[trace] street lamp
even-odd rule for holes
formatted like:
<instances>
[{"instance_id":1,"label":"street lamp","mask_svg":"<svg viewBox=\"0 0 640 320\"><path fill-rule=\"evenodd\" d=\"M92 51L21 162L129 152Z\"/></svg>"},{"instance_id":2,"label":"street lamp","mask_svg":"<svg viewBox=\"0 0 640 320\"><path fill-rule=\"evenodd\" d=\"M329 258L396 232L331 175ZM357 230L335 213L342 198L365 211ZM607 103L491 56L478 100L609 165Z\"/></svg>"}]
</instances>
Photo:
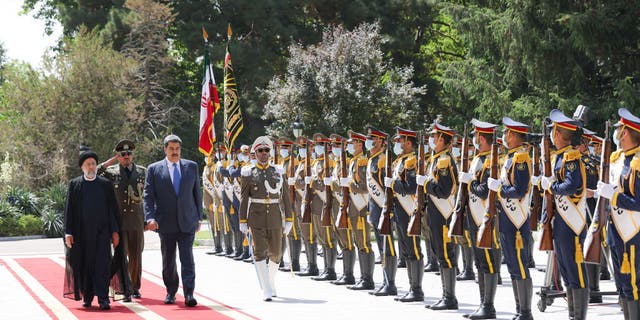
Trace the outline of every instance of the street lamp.
<instances>
[{"instance_id":1,"label":"street lamp","mask_svg":"<svg viewBox=\"0 0 640 320\"><path fill-rule=\"evenodd\" d=\"M296 139L301 136L304 128L304 123L301 122L299 116L297 116L295 120L291 125L291 128L293 132L293 134Z\"/></svg>"}]
</instances>

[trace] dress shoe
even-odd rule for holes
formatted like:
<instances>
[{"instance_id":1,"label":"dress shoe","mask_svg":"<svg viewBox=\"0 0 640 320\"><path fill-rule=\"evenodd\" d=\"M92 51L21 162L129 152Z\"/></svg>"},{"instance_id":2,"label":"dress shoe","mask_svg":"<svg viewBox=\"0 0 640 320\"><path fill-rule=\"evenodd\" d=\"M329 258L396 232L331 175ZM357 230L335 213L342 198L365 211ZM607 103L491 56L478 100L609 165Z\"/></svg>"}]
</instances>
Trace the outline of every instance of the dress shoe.
<instances>
[{"instance_id":1,"label":"dress shoe","mask_svg":"<svg viewBox=\"0 0 640 320\"><path fill-rule=\"evenodd\" d=\"M197 301L193 296L192 294L188 294L186 295L185 296L185 305L188 307L194 307L197 305Z\"/></svg>"},{"instance_id":2,"label":"dress shoe","mask_svg":"<svg viewBox=\"0 0 640 320\"><path fill-rule=\"evenodd\" d=\"M175 295L171 294L167 294L164 301L164 304L174 304L175 302Z\"/></svg>"},{"instance_id":3,"label":"dress shoe","mask_svg":"<svg viewBox=\"0 0 640 320\"><path fill-rule=\"evenodd\" d=\"M132 300L130 295L128 295L124 297L122 301L125 302L131 302Z\"/></svg>"},{"instance_id":4,"label":"dress shoe","mask_svg":"<svg viewBox=\"0 0 640 320\"><path fill-rule=\"evenodd\" d=\"M608 270L606 271L601 271L600 276L600 280L611 280L611 275L609 271Z\"/></svg>"},{"instance_id":5,"label":"dress shoe","mask_svg":"<svg viewBox=\"0 0 640 320\"><path fill-rule=\"evenodd\" d=\"M110 309L110 304L107 302L101 302L99 305L99 309L102 310L110 310L111 308Z\"/></svg>"},{"instance_id":6,"label":"dress shoe","mask_svg":"<svg viewBox=\"0 0 640 320\"><path fill-rule=\"evenodd\" d=\"M439 271L439 267L437 263L429 263L425 266L424 271L425 272L435 272Z\"/></svg>"},{"instance_id":7,"label":"dress shoe","mask_svg":"<svg viewBox=\"0 0 640 320\"><path fill-rule=\"evenodd\" d=\"M137 290L133 293L132 297L136 299L141 299L141 295L139 291Z\"/></svg>"},{"instance_id":8,"label":"dress shoe","mask_svg":"<svg viewBox=\"0 0 640 320\"><path fill-rule=\"evenodd\" d=\"M475 280L475 273L471 270L466 270L456 276L456 280L458 281Z\"/></svg>"},{"instance_id":9,"label":"dress shoe","mask_svg":"<svg viewBox=\"0 0 640 320\"><path fill-rule=\"evenodd\" d=\"M406 268L407 266L406 261L402 259L401 259L398 261L397 268Z\"/></svg>"},{"instance_id":10,"label":"dress shoe","mask_svg":"<svg viewBox=\"0 0 640 320\"><path fill-rule=\"evenodd\" d=\"M85 308L91 308L91 302L89 301L84 301L82 305Z\"/></svg>"}]
</instances>

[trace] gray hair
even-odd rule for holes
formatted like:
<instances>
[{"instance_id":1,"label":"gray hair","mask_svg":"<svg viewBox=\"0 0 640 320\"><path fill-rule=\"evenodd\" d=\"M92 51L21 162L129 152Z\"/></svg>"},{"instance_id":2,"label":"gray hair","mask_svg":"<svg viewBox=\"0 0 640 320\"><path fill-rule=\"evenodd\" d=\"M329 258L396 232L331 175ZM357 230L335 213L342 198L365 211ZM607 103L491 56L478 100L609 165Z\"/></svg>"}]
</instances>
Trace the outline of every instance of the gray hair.
<instances>
[{"instance_id":1,"label":"gray hair","mask_svg":"<svg viewBox=\"0 0 640 320\"><path fill-rule=\"evenodd\" d=\"M180 144L181 146L182 142L182 141L177 135L173 134L169 134L169 135L165 137L163 141L164 145L164 147L167 147L170 142L176 142Z\"/></svg>"}]
</instances>

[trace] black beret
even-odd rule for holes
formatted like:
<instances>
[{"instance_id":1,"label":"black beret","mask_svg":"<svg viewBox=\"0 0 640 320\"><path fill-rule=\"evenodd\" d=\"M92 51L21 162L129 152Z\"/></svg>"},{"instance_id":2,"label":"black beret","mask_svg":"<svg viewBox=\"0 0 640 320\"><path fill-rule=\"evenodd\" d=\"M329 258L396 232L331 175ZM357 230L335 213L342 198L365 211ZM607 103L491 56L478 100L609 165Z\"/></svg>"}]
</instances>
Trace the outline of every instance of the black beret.
<instances>
[{"instance_id":1,"label":"black beret","mask_svg":"<svg viewBox=\"0 0 640 320\"><path fill-rule=\"evenodd\" d=\"M80 154L80 155L78 164L80 168L86 159L87 160L89 158L94 158L97 164L98 160L98 157L96 153L90 150L87 151L85 151Z\"/></svg>"}]
</instances>

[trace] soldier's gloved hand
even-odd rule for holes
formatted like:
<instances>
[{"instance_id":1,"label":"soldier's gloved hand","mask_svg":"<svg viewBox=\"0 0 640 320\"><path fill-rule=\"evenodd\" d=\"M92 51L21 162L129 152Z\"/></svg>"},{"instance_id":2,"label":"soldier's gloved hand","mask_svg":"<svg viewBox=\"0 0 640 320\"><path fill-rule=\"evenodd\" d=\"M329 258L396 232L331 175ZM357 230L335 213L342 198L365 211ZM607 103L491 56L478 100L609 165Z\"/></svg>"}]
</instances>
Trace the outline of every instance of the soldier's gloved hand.
<instances>
[{"instance_id":1,"label":"soldier's gloved hand","mask_svg":"<svg viewBox=\"0 0 640 320\"><path fill-rule=\"evenodd\" d=\"M217 168L219 169L223 167L222 162L223 161L218 161L216 165Z\"/></svg>"},{"instance_id":2,"label":"soldier's gloved hand","mask_svg":"<svg viewBox=\"0 0 640 320\"><path fill-rule=\"evenodd\" d=\"M488 178L487 185L490 190L496 192L500 190L502 184L500 180L491 178Z\"/></svg>"},{"instance_id":3,"label":"soldier's gloved hand","mask_svg":"<svg viewBox=\"0 0 640 320\"><path fill-rule=\"evenodd\" d=\"M384 179L384 183L385 187L390 188L392 187L393 179L389 177L385 177Z\"/></svg>"},{"instance_id":4,"label":"soldier's gloved hand","mask_svg":"<svg viewBox=\"0 0 640 320\"><path fill-rule=\"evenodd\" d=\"M325 186L327 185L331 185L332 179L331 177L327 177L323 178L323 181Z\"/></svg>"},{"instance_id":5,"label":"soldier's gloved hand","mask_svg":"<svg viewBox=\"0 0 640 320\"><path fill-rule=\"evenodd\" d=\"M249 232L249 228L247 223L240 223L239 227L240 231L244 234L247 234Z\"/></svg>"},{"instance_id":6,"label":"soldier's gloved hand","mask_svg":"<svg viewBox=\"0 0 640 320\"><path fill-rule=\"evenodd\" d=\"M539 184L541 177L539 176L531 176L531 184L534 186L539 186Z\"/></svg>"},{"instance_id":7,"label":"soldier's gloved hand","mask_svg":"<svg viewBox=\"0 0 640 320\"><path fill-rule=\"evenodd\" d=\"M283 233L284 235L288 235L290 232L293 226L293 223L290 221L286 221L283 228Z\"/></svg>"},{"instance_id":8,"label":"soldier's gloved hand","mask_svg":"<svg viewBox=\"0 0 640 320\"><path fill-rule=\"evenodd\" d=\"M548 190L555 181L555 177L551 176L551 177L544 176L540 178L540 184L542 189L544 190Z\"/></svg>"},{"instance_id":9,"label":"soldier's gloved hand","mask_svg":"<svg viewBox=\"0 0 640 320\"><path fill-rule=\"evenodd\" d=\"M468 184L469 182L473 180L473 174L466 172L461 171L459 174L459 179L460 183Z\"/></svg>"},{"instance_id":10,"label":"soldier's gloved hand","mask_svg":"<svg viewBox=\"0 0 640 320\"><path fill-rule=\"evenodd\" d=\"M422 186L426 183L427 179L427 176L423 175L418 175L417 173L416 178L416 182L418 186Z\"/></svg>"},{"instance_id":11,"label":"soldier's gloved hand","mask_svg":"<svg viewBox=\"0 0 640 320\"><path fill-rule=\"evenodd\" d=\"M311 183L311 176L305 176L304 180L306 185L312 184Z\"/></svg>"},{"instance_id":12,"label":"soldier's gloved hand","mask_svg":"<svg viewBox=\"0 0 640 320\"><path fill-rule=\"evenodd\" d=\"M292 177L288 178L287 181L288 185L295 185L295 183L296 179Z\"/></svg>"},{"instance_id":13,"label":"soldier's gloved hand","mask_svg":"<svg viewBox=\"0 0 640 320\"><path fill-rule=\"evenodd\" d=\"M596 193L601 197L611 200L613 196L616 191L617 187L611 184L605 183L601 181L599 181L597 185Z\"/></svg>"},{"instance_id":14,"label":"soldier's gloved hand","mask_svg":"<svg viewBox=\"0 0 640 320\"><path fill-rule=\"evenodd\" d=\"M340 178L340 186L343 187L349 187L350 185L351 179L349 178Z\"/></svg>"}]
</instances>

